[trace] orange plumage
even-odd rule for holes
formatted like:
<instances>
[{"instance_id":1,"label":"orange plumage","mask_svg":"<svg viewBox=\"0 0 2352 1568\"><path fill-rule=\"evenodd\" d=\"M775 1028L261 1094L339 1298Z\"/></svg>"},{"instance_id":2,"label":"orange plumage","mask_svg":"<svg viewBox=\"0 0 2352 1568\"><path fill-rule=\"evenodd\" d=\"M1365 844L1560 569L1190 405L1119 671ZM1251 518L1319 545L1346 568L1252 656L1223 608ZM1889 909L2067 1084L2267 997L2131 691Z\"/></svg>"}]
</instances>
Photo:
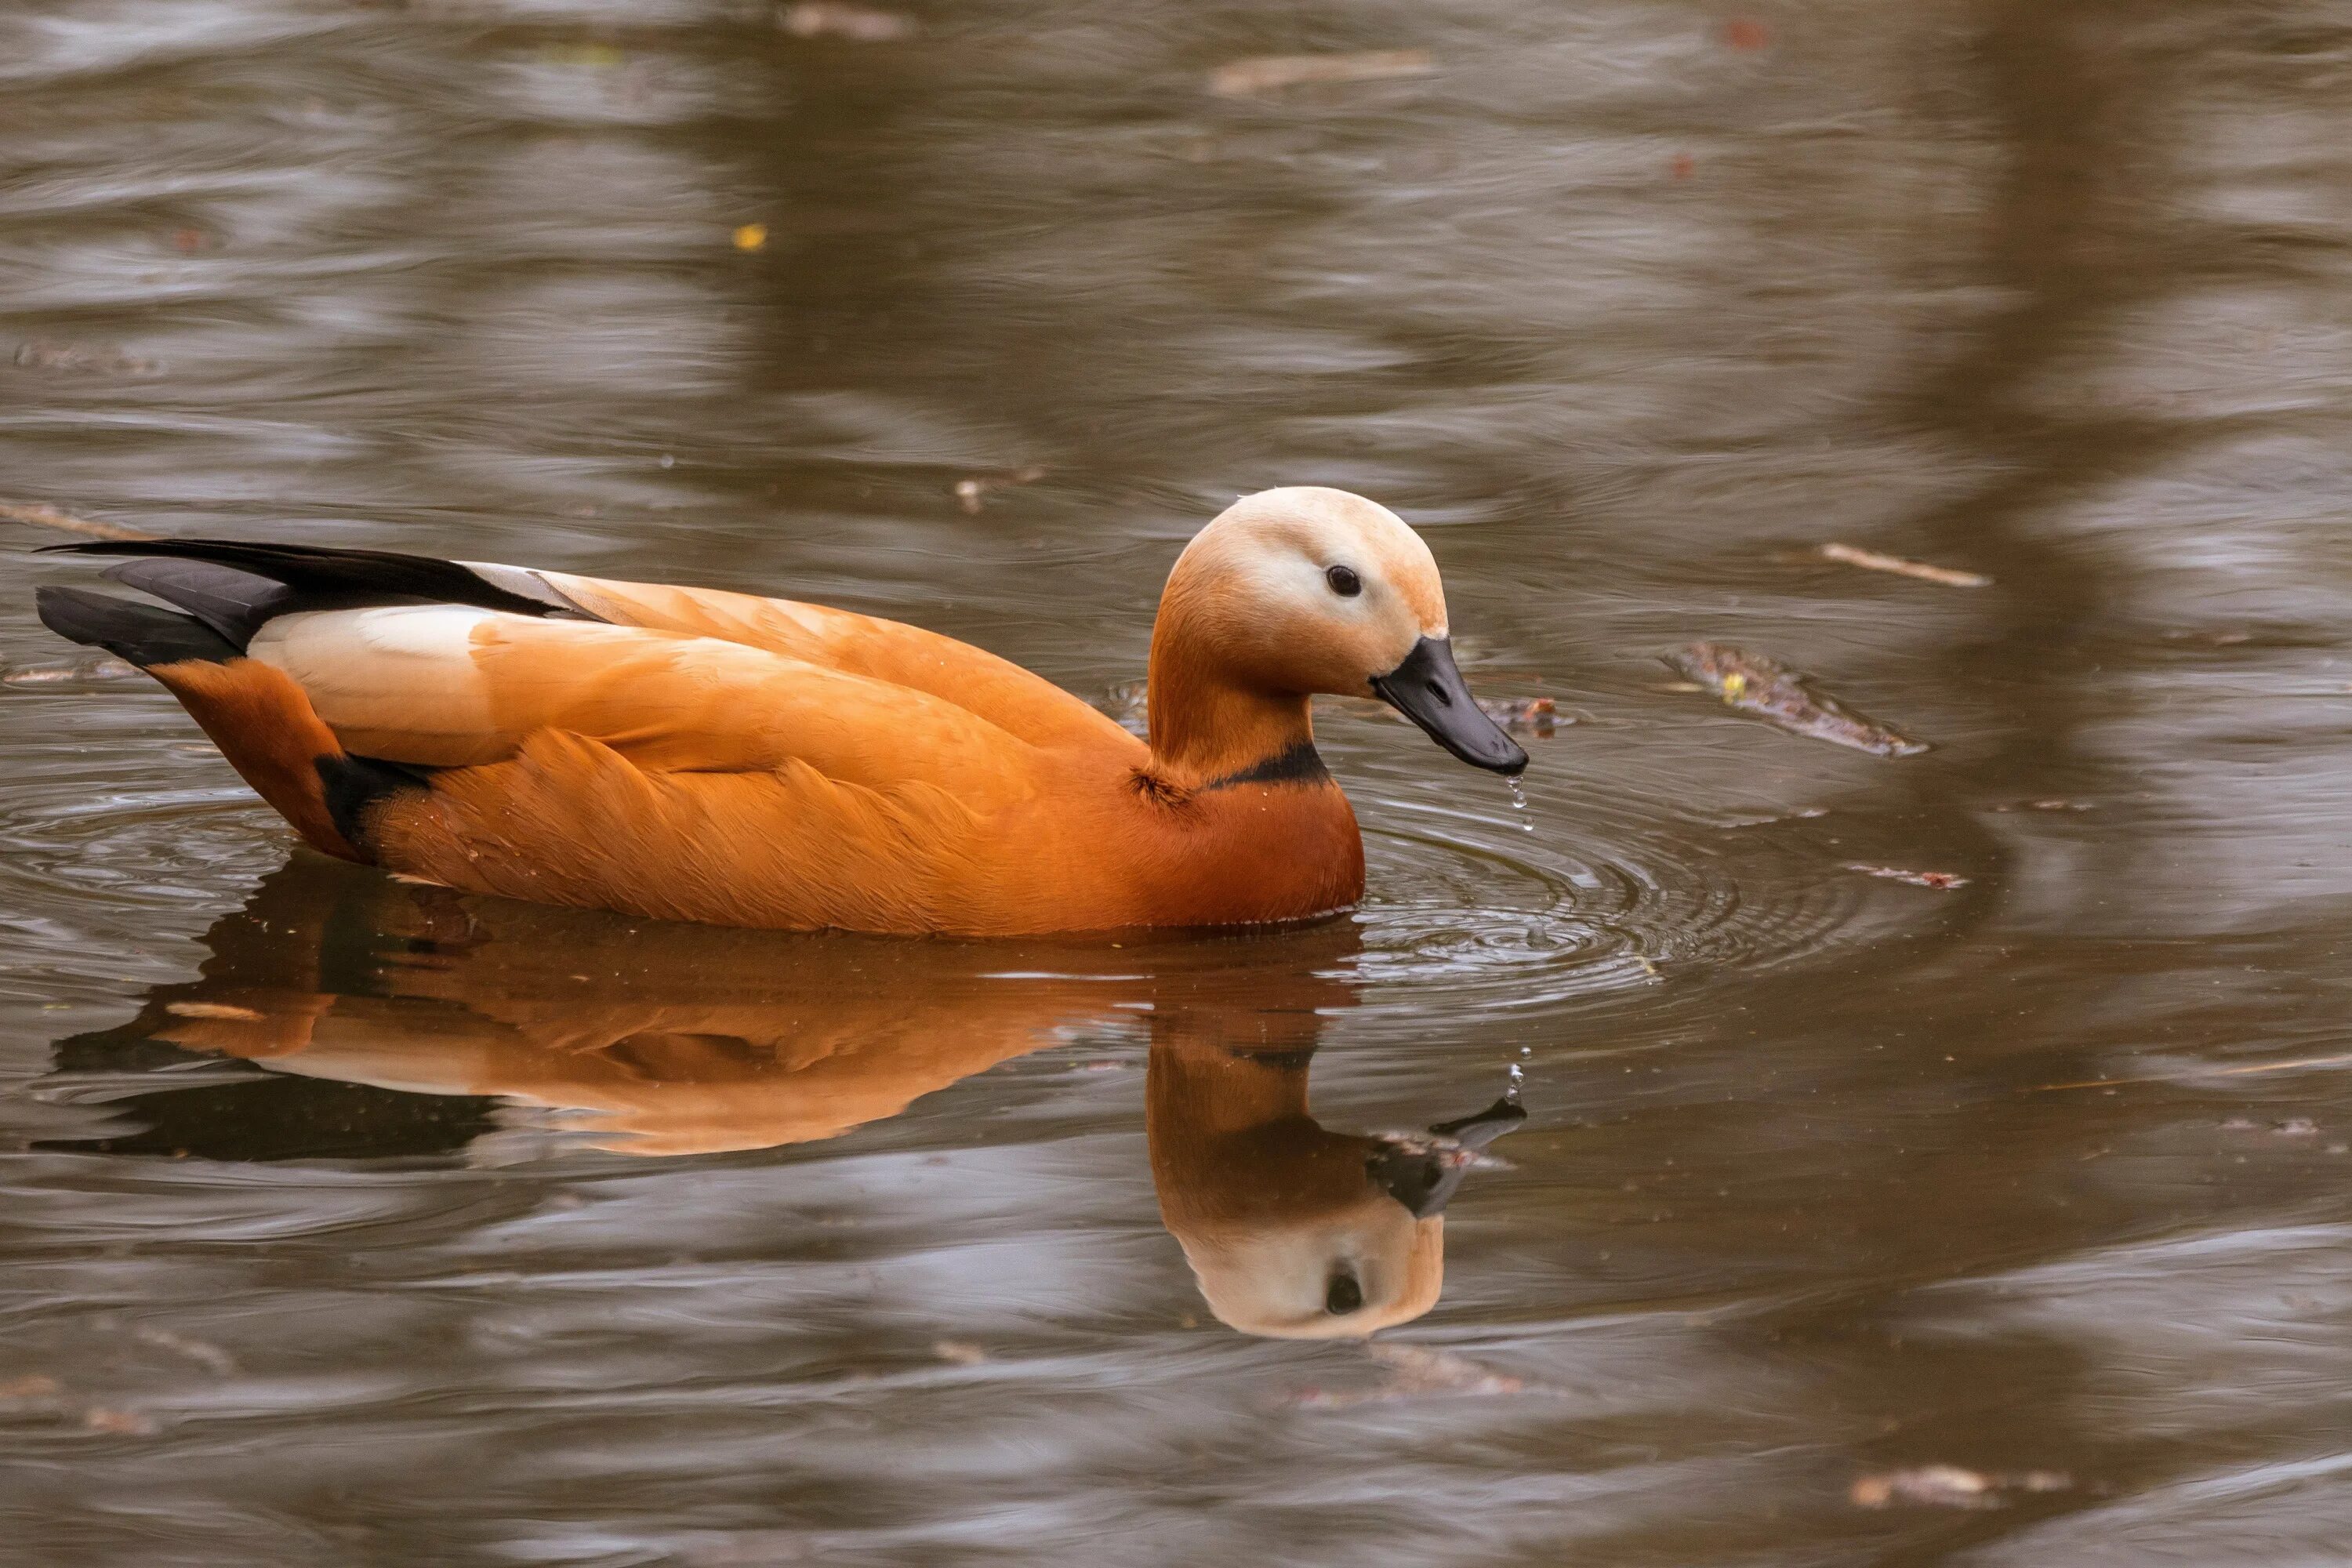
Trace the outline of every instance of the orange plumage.
<instances>
[{"instance_id":1,"label":"orange plumage","mask_svg":"<svg viewBox=\"0 0 2352 1568\"><path fill-rule=\"evenodd\" d=\"M785 600L365 552L173 541L70 547L90 553L152 555L110 574L190 611L192 618L64 589L43 595L43 617L63 635L116 648L173 689L261 795L321 850L457 889L669 919L757 927L987 934L1294 921L1342 910L1361 897L1364 861L1353 812L1314 753L1307 700L1315 691L1385 695L1465 760L1514 773L1526 760L1475 708L1447 654L1444 596L1424 545L1388 511L1344 491L1273 490L1237 504L1193 541L1172 572L1152 641L1150 745L1040 678L980 649L908 626Z\"/></svg>"}]
</instances>

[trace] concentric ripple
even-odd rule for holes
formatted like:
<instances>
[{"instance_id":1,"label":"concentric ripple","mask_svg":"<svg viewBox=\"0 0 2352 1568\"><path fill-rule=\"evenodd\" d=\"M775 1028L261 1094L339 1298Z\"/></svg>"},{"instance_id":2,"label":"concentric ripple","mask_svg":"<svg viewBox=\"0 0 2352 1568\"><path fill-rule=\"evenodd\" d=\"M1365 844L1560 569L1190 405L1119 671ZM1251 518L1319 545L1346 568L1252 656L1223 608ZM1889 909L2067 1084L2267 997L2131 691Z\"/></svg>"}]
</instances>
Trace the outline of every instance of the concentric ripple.
<instances>
[{"instance_id":1,"label":"concentric ripple","mask_svg":"<svg viewBox=\"0 0 2352 1568\"><path fill-rule=\"evenodd\" d=\"M1538 778L1523 816L1500 785L1398 784L1391 776L1353 792L1367 837L1370 889L1361 920L1365 949L1357 966L1371 1005L1524 1010L1614 989L1659 983L1691 966L1762 969L1801 960L1879 931L1863 918L1866 893L1832 860L1756 829L1707 828L1654 799L1583 788L1570 794Z\"/></svg>"}]
</instances>

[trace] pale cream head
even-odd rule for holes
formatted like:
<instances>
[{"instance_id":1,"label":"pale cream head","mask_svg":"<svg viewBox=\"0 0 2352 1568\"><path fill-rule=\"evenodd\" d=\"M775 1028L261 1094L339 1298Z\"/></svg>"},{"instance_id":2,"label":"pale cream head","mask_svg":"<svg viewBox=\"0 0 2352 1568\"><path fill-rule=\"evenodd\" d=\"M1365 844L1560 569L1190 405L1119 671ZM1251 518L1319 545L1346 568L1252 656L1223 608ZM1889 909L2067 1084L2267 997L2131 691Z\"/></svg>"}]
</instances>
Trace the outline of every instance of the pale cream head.
<instances>
[{"instance_id":1,"label":"pale cream head","mask_svg":"<svg viewBox=\"0 0 2352 1568\"><path fill-rule=\"evenodd\" d=\"M1167 597L1230 677L1270 691L1368 696L1370 680L1397 669L1423 638L1444 639L1449 626L1441 581L1433 555L1419 536L1390 510L1348 491L1318 487L1285 487L1243 498L1208 524L1191 542L1171 571Z\"/></svg>"}]
</instances>

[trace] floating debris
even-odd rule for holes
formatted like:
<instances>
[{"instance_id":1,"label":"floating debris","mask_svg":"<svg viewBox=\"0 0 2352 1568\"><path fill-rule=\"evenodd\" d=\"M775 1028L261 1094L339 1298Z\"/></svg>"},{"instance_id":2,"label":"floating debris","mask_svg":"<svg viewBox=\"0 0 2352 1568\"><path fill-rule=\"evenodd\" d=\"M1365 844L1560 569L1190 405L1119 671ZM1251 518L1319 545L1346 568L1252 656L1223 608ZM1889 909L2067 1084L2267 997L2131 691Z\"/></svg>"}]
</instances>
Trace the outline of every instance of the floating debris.
<instances>
[{"instance_id":1,"label":"floating debris","mask_svg":"<svg viewBox=\"0 0 2352 1568\"><path fill-rule=\"evenodd\" d=\"M906 16L827 0L806 0L782 8L776 23L783 32L799 38L826 37L867 43L898 41L914 36L918 29L915 20Z\"/></svg>"},{"instance_id":2,"label":"floating debris","mask_svg":"<svg viewBox=\"0 0 2352 1568\"><path fill-rule=\"evenodd\" d=\"M1044 466L1033 465L994 474L966 477L953 485L953 492L966 514L977 515L981 511L984 496L992 490L1032 484L1045 478L1048 471Z\"/></svg>"},{"instance_id":3,"label":"floating debris","mask_svg":"<svg viewBox=\"0 0 2352 1568\"><path fill-rule=\"evenodd\" d=\"M131 355L110 344L85 344L39 340L24 342L16 352L13 362L19 367L58 374L144 377L161 374L163 367L157 362Z\"/></svg>"},{"instance_id":4,"label":"floating debris","mask_svg":"<svg viewBox=\"0 0 2352 1568\"><path fill-rule=\"evenodd\" d=\"M1344 54L1260 57L1232 61L1213 70L1207 79L1208 90L1216 96L1233 98L1251 97L1299 85L1361 81L1416 77L1433 73L1436 68L1432 55L1419 48Z\"/></svg>"},{"instance_id":5,"label":"floating debris","mask_svg":"<svg viewBox=\"0 0 2352 1568\"><path fill-rule=\"evenodd\" d=\"M973 1366L984 1363L991 1359L984 1350L977 1344L968 1342L943 1339L934 1342L931 1348L934 1355L943 1362L961 1366Z\"/></svg>"},{"instance_id":6,"label":"floating debris","mask_svg":"<svg viewBox=\"0 0 2352 1568\"><path fill-rule=\"evenodd\" d=\"M764 250L769 236L768 226L759 223L749 223L735 227L731 232L731 244L740 251L750 253Z\"/></svg>"},{"instance_id":7,"label":"floating debris","mask_svg":"<svg viewBox=\"0 0 2352 1568\"><path fill-rule=\"evenodd\" d=\"M1881 879L1902 881L1913 885L1942 890L1950 890L1968 885L1969 878L1954 873L1919 870L1860 863L1846 863L1845 869Z\"/></svg>"},{"instance_id":8,"label":"floating debris","mask_svg":"<svg viewBox=\"0 0 2352 1568\"><path fill-rule=\"evenodd\" d=\"M1853 713L1832 700L1808 692L1804 677L1770 659L1725 645L1699 642L1664 658L1664 663L1738 710L1751 713L1792 732L1885 757L1903 757L1922 753L1930 748Z\"/></svg>"},{"instance_id":9,"label":"floating debris","mask_svg":"<svg viewBox=\"0 0 2352 1568\"><path fill-rule=\"evenodd\" d=\"M2050 812L2087 812L2096 809L2093 804L2061 798L2044 798L1997 805L1991 808L1996 813L2011 813L2023 811Z\"/></svg>"},{"instance_id":10,"label":"floating debris","mask_svg":"<svg viewBox=\"0 0 2352 1568\"><path fill-rule=\"evenodd\" d=\"M1733 49L1747 52L1761 51L1770 46L1770 30L1765 22L1750 18L1733 18L1725 25L1722 37L1726 44Z\"/></svg>"},{"instance_id":11,"label":"floating debris","mask_svg":"<svg viewBox=\"0 0 2352 1568\"><path fill-rule=\"evenodd\" d=\"M1497 724L1507 730L1540 738L1552 736L1561 722L1574 723L1573 718L1562 721L1558 713L1556 700L1550 697L1539 696L1528 698L1488 700L1473 699L1476 706Z\"/></svg>"},{"instance_id":12,"label":"floating debris","mask_svg":"<svg viewBox=\"0 0 2352 1568\"><path fill-rule=\"evenodd\" d=\"M62 1393L62 1386L56 1379L43 1374L32 1374L0 1383L0 1402L45 1402L54 1400Z\"/></svg>"},{"instance_id":13,"label":"floating debris","mask_svg":"<svg viewBox=\"0 0 2352 1568\"><path fill-rule=\"evenodd\" d=\"M1826 560L1954 587L1977 588L1991 585L1993 579L1979 574L1934 565L1839 542L1826 542L1818 547L1817 554Z\"/></svg>"},{"instance_id":14,"label":"floating debris","mask_svg":"<svg viewBox=\"0 0 2352 1568\"><path fill-rule=\"evenodd\" d=\"M116 524L75 516L41 503L0 501L0 520L55 529L103 540L150 540L157 536L141 531Z\"/></svg>"},{"instance_id":15,"label":"floating debris","mask_svg":"<svg viewBox=\"0 0 2352 1568\"><path fill-rule=\"evenodd\" d=\"M1980 1510L2005 1507L2010 1493L2053 1493L2072 1489L2074 1481L2064 1471L2037 1470L2011 1473L1985 1473L1943 1463L1862 1476L1853 1482L1848 1496L1855 1506L1875 1510L1897 1504Z\"/></svg>"}]
</instances>

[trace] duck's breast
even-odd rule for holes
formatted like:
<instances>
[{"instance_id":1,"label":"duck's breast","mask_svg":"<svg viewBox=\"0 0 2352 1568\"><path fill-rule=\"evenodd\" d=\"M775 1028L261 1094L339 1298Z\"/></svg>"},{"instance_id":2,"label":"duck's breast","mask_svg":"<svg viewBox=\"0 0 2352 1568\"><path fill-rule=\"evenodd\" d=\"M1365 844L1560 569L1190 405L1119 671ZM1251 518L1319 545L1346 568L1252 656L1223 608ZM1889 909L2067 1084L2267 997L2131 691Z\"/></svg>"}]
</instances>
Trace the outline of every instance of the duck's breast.
<instances>
[{"instance_id":1,"label":"duck's breast","mask_svg":"<svg viewBox=\"0 0 2352 1568\"><path fill-rule=\"evenodd\" d=\"M1119 879L1129 918L1116 923L1162 926L1201 926L1295 921L1334 913L1358 903L1364 889L1364 860L1357 823L1344 794L1328 778L1309 783L1242 783L1172 797L1129 783L1106 835L1106 868Z\"/></svg>"}]
</instances>

